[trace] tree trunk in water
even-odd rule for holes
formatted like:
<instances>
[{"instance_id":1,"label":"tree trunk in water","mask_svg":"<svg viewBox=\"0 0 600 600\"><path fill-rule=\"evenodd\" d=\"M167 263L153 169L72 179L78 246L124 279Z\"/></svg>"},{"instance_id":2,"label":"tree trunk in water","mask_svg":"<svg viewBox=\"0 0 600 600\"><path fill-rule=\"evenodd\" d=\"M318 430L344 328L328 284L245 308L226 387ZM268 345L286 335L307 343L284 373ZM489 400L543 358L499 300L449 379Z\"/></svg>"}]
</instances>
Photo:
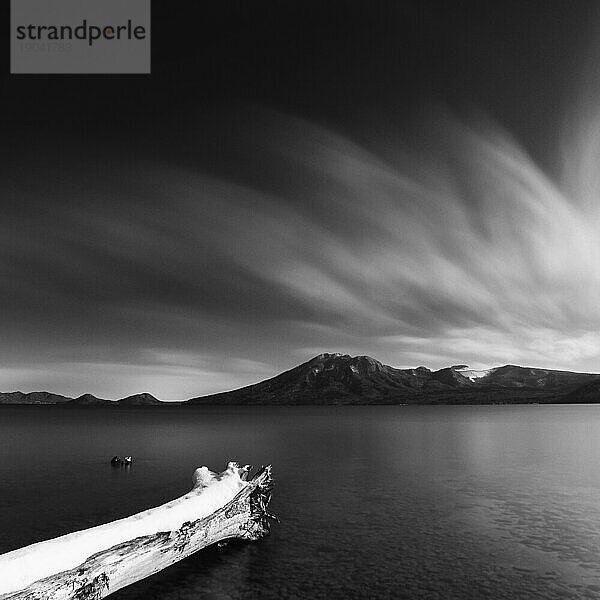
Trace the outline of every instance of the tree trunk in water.
<instances>
[{"instance_id":1,"label":"tree trunk in water","mask_svg":"<svg viewBox=\"0 0 600 600\"><path fill-rule=\"evenodd\" d=\"M273 485L270 465L261 469L250 481L246 480L248 468L239 468L236 463L229 463L228 469L219 475L211 473L205 466L194 473L194 487L190 493L169 503L131 517L29 546L0 556L0 600L98 600L117 590L149 576L212 544L231 538L257 540L269 533L269 519L273 518L267 511Z\"/></svg>"}]
</instances>

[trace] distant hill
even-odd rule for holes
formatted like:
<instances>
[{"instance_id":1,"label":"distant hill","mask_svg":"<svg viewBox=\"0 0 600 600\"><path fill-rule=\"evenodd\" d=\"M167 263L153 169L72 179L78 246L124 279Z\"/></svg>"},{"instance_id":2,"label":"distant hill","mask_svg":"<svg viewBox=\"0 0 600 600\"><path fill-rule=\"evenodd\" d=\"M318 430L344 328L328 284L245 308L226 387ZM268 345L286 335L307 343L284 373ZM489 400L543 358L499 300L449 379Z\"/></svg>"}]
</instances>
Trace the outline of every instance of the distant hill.
<instances>
[{"instance_id":1,"label":"distant hill","mask_svg":"<svg viewBox=\"0 0 600 600\"><path fill-rule=\"evenodd\" d=\"M109 400L96 397L91 394L84 394L69 401L68 404L71 405L92 406L105 405L109 405L113 403L113 402Z\"/></svg>"},{"instance_id":2,"label":"distant hill","mask_svg":"<svg viewBox=\"0 0 600 600\"><path fill-rule=\"evenodd\" d=\"M18 391L14 392L0 393L0 404L60 404L65 403L71 400L70 398L64 396L43 391L41 392L35 392L25 393Z\"/></svg>"},{"instance_id":3,"label":"distant hill","mask_svg":"<svg viewBox=\"0 0 600 600\"><path fill-rule=\"evenodd\" d=\"M600 375L540 369L508 365L483 371L470 370L467 365L458 365L433 371L424 367L412 369L399 369L385 365L370 357L335 354L321 354L305 363L265 381L232 391L191 399L186 404L296 405L311 404L472 404L551 402L572 401L585 386L596 380L600 381ZM595 388L587 390L589 401L600 401L600 384Z\"/></svg>"},{"instance_id":4,"label":"distant hill","mask_svg":"<svg viewBox=\"0 0 600 600\"><path fill-rule=\"evenodd\" d=\"M148 393L139 393L141 394L132 395L117 401L117 404L122 405L134 406L138 406L159 405L163 403L152 395Z\"/></svg>"},{"instance_id":5,"label":"distant hill","mask_svg":"<svg viewBox=\"0 0 600 600\"><path fill-rule=\"evenodd\" d=\"M0 393L0 405L44 404L51 405L55 405L59 404L67 406L149 406L179 404L163 402L148 393L135 394L116 401L100 398L88 393L82 395L76 398L71 398L47 392L33 392L29 393L17 392L9 392L7 393Z\"/></svg>"},{"instance_id":6,"label":"distant hill","mask_svg":"<svg viewBox=\"0 0 600 600\"><path fill-rule=\"evenodd\" d=\"M368 356L354 356L325 353L270 379L235 390L196 398L180 403L189 406L200 405L278 405L385 404L460 404L600 402L600 375L506 365L485 370L472 370L466 365L456 365L433 371L423 366L410 369L400 369L386 365ZM167 406L179 403L162 402L148 393L135 394L115 401L98 398L88 393L73 399L47 392L10 392L0 394L0 404L61 404L67 406Z\"/></svg>"}]
</instances>

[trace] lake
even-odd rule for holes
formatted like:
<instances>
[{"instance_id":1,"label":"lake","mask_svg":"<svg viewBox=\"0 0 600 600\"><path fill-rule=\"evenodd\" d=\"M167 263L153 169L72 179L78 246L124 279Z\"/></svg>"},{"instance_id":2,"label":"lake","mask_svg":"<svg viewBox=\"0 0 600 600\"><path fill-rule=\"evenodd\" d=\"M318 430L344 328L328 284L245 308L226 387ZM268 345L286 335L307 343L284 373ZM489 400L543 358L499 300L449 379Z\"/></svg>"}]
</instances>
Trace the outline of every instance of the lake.
<instances>
[{"instance_id":1,"label":"lake","mask_svg":"<svg viewBox=\"0 0 600 600\"><path fill-rule=\"evenodd\" d=\"M592 598L600 594L600 405L532 406L217 408L213 407L119 408L72 408L40 406L0 407L0 552L119 518L162 503L190 490L192 473L200 464L222 471L230 460L257 465L272 463L276 482L271 509L281 520L267 539L256 543L234 543L223 549L210 548L146 580L109 596L116 600L290 598L544 598ZM134 463L130 469L113 469L108 462L114 454L134 456Z\"/></svg>"}]
</instances>

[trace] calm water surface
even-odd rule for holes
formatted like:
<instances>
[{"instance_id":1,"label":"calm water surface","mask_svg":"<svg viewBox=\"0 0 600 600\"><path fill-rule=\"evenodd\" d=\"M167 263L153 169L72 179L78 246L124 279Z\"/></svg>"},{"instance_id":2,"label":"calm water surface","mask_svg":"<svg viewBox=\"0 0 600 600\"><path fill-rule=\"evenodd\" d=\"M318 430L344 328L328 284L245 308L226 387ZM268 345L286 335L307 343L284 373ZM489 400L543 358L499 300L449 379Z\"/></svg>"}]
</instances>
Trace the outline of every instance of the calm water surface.
<instances>
[{"instance_id":1,"label":"calm water surface","mask_svg":"<svg viewBox=\"0 0 600 600\"><path fill-rule=\"evenodd\" d=\"M257 465L272 462L277 481L271 510L283 521L265 541L206 550L151 578L112 595L115 600L289 598L591 598L600 596L600 406L263 408L218 408L113 409L42 407L0 407L0 552L128 515L163 502L189 491L193 469L202 464L221 471L230 459ZM129 469L112 469L107 461L115 454L132 454L136 463Z\"/></svg>"}]
</instances>

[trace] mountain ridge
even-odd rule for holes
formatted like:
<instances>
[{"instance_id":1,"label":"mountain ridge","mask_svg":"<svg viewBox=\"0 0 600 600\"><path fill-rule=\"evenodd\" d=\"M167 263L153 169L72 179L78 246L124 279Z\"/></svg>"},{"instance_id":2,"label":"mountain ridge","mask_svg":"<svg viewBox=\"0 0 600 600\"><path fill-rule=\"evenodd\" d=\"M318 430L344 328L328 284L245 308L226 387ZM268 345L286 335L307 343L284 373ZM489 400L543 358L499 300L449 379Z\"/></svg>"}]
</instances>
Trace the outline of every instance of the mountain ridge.
<instances>
[{"instance_id":1,"label":"mountain ridge","mask_svg":"<svg viewBox=\"0 0 600 600\"><path fill-rule=\"evenodd\" d=\"M587 386L587 402L600 402L600 375L519 366L510 364L481 371L470 370L467 365L455 365L434 371L424 367L402 369L386 365L369 356L353 356L337 353L323 353L300 365L264 381L234 390L190 399L186 403L194 405L211 404L270 405L329 404L475 404L520 403L576 401L578 389ZM598 386L592 385L597 380Z\"/></svg>"},{"instance_id":2,"label":"mountain ridge","mask_svg":"<svg viewBox=\"0 0 600 600\"><path fill-rule=\"evenodd\" d=\"M48 392L33 392L25 393L18 391L14 392L0 392L0 405L52 405L73 406L148 406L178 404L176 403L160 401L149 393L143 393L131 395L117 400L111 400L100 398L88 393L83 394L75 398L72 398Z\"/></svg>"},{"instance_id":3,"label":"mountain ridge","mask_svg":"<svg viewBox=\"0 0 600 600\"><path fill-rule=\"evenodd\" d=\"M0 393L0 405L37 404L75 406L127 406L131 407L177 405L270 405L275 406L349 404L463 404L552 403L600 402L600 374L543 369L509 364L484 370L473 370L463 363L435 370L423 366L405 369L389 366L367 355L352 356L338 353L322 353L305 362L266 380L229 391L194 398L181 402L163 402L146 392L115 400L107 400L88 394L73 398L47 392L14 392Z\"/></svg>"}]
</instances>

